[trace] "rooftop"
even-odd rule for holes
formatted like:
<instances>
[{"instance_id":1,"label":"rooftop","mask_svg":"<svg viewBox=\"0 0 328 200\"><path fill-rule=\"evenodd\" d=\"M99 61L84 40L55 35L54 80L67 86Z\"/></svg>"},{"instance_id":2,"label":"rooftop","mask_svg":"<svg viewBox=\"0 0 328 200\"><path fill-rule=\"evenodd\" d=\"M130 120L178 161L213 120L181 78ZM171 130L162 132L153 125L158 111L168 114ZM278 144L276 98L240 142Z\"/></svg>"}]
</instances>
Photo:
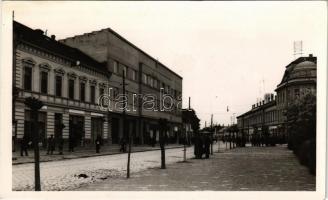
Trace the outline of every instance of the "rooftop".
<instances>
[{"instance_id":1,"label":"rooftop","mask_svg":"<svg viewBox=\"0 0 328 200\"><path fill-rule=\"evenodd\" d=\"M78 60L81 65L85 67L94 69L100 72L108 73L105 63L101 63L92 58L81 51L75 48L70 47L55 40L55 36L49 37L44 35L42 30L38 29L34 30L14 20L13 24L13 28L15 39L28 44L31 44L48 52L53 53L63 58L70 60L74 65Z\"/></svg>"}]
</instances>

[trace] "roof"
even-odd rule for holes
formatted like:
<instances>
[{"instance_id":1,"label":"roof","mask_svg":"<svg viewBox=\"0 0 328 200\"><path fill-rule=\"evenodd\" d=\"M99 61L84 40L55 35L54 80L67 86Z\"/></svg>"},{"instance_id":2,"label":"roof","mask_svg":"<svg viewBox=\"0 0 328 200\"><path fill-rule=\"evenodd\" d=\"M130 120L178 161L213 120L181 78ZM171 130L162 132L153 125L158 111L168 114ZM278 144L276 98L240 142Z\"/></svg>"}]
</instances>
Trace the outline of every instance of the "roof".
<instances>
[{"instance_id":1,"label":"roof","mask_svg":"<svg viewBox=\"0 0 328 200\"><path fill-rule=\"evenodd\" d=\"M286 69L284 73L283 77L281 81L278 85L276 90L284 83L292 77L290 77L295 71L296 70L306 70L307 68L311 68L315 67L316 69L317 58L312 56L311 53L309 57L300 57L295 60L286 66Z\"/></svg>"},{"instance_id":2,"label":"roof","mask_svg":"<svg viewBox=\"0 0 328 200\"><path fill-rule=\"evenodd\" d=\"M243 117L249 114L251 114L258 111L259 110L265 109L276 105L276 100L273 100L264 104L254 108L236 117L237 118Z\"/></svg>"},{"instance_id":3,"label":"roof","mask_svg":"<svg viewBox=\"0 0 328 200\"><path fill-rule=\"evenodd\" d=\"M93 34L98 33L96 32L106 31L106 30L114 35L123 41L130 45L134 48L136 49L145 55L153 60L157 63L161 65L166 69L172 73L174 74L181 79L183 79L180 75L175 72L162 63L157 60L141 49L125 38L113 30L114 29L109 28L105 28L107 29L98 30L100 31L96 31L90 32ZM85 35L90 34L90 33L86 33L82 35L78 35L71 37L70 37L60 40L64 42L67 39L73 38Z\"/></svg>"},{"instance_id":4,"label":"roof","mask_svg":"<svg viewBox=\"0 0 328 200\"><path fill-rule=\"evenodd\" d=\"M44 50L69 60L73 63L76 63L76 61L80 61L81 65L85 67L94 69L100 72L109 73L106 67L105 63L101 63L92 58L81 51L61 43L43 34L43 32L39 29L34 30L14 20L13 24L13 28L15 39L28 44L33 45Z\"/></svg>"}]
</instances>

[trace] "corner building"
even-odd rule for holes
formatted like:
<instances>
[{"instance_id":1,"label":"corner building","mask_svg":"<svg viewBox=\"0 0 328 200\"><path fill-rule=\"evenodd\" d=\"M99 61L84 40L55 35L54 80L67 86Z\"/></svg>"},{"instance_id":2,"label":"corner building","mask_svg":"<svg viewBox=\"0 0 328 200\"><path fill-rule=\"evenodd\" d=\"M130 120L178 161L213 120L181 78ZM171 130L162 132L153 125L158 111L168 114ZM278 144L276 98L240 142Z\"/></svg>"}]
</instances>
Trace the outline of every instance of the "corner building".
<instances>
[{"instance_id":1,"label":"corner building","mask_svg":"<svg viewBox=\"0 0 328 200\"><path fill-rule=\"evenodd\" d=\"M182 122L181 113L182 77L177 74L161 63L111 29L109 28L102 30L75 36L61 40L62 43L78 49L102 63L106 63L107 70L113 73L108 84L112 88L111 95L111 105L115 105L115 98L118 94L122 94L122 79L123 71L125 71L126 83L126 93L128 96L128 109L126 119L125 134L132 135L136 144L150 143L154 140L158 141L159 137L158 118L165 118L169 121L167 135L170 143L178 142L179 134L181 131ZM108 113L109 123L109 138L112 143L118 143L123 136L123 125L122 112L115 107ZM173 97L173 101L164 101L166 107L172 106L172 110L160 112L162 102L160 91L163 87L163 93L168 94ZM156 104L153 110L148 110L144 109L144 104L148 99L143 97L148 94L155 95ZM137 95L143 96L139 98L132 98Z\"/></svg>"},{"instance_id":2,"label":"corner building","mask_svg":"<svg viewBox=\"0 0 328 200\"><path fill-rule=\"evenodd\" d=\"M31 113L29 108L23 104L26 97L34 97L40 100L45 104L39 112L38 118L40 131L40 137L44 147L46 144L46 138L53 134L55 138L63 137L65 141L69 140L73 140L76 146L93 143L98 134L106 141L109 137L108 132L108 117L107 112L100 110L96 102L98 97L107 92L109 78L111 74L106 70L106 65L95 60L77 49L68 46L56 41L55 36L47 37L40 28L34 30L14 20L13 25L13 134L13 141L17 144L24 136L28 139L32 138L31 125Z\"/></svg>"},{"instance_id":3,"label":"corner building","mask_svg":"<svg viewBox=\"0 0 328 200\"><path fill-rule=\"evenodd\" d=\"M271 94L271 96L265 100L253 105L251 110L237 117L238 127L240 131L240 134L244 134L250 138L254 135L261 135L268 132L270 135L283 137L287 139L288 135L286 124L287 120L284 114L286 111L286 107L291 104L298 101L301 97L309 93L316 94L317 62L317 58L311 54L307 57L300 57L287 65L282 79L275 90L277 94L275 95Z\"/></svg>"}]
</instances>

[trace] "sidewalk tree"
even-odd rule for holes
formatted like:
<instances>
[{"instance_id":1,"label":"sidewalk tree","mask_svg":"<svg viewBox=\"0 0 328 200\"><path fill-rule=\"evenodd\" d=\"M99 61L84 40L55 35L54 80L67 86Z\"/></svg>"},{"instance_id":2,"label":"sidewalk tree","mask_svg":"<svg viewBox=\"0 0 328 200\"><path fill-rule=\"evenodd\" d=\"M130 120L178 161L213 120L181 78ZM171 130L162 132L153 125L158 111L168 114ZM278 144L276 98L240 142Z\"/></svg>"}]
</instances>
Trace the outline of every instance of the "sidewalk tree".
<instances>
[{"instance_id":1,"label":"sidewalk tree","mask_svg":"<svg viewBox=\"0 0 328 200\"><path fill-rule=\"evenodd\" d=\"M301 164L307 165L312 173L315 173L316 151L315 152L316 146L316 97L313 93L309 93L297 99L294 103L289 105L286 109L285 115L287 118L287 129L289 137L288 140L288 147L297 155L300 160Z\"/></svg>"},{"instance_id":2,"label":"sidewalk tree","mask_svg":"<svg viewBox=\"0 0 328 200\"><path fill-rule=\"evenodd\" d=\"M44 104L39 100L33 97L28 97L27 99L26 97L24 104L31 109L32 117L33 121L32 123L33 143L34 149L35 169L35 191L41 191L40 174L39 152L39 137L38 118L38 111L42 108Z\"/></svg>"}]
</instances>

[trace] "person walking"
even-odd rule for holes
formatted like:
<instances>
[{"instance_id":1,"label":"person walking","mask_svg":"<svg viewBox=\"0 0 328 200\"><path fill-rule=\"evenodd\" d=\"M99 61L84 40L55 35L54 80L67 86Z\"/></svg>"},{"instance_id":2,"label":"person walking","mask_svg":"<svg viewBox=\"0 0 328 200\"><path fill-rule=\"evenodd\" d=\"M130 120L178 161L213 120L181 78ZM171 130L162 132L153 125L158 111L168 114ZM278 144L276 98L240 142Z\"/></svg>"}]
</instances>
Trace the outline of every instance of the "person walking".
<instances>
[{"instance_id":1,"label":"person walking","mask_svg":"<svg viewBox=\"0 0 328 200\"><path fill-rule=\"evenodd\" d=\"M120 144L121 144L120 152L121 152L125 153L126 151L126 142L124 137L122 137L121 140Z\"/></svg>"},{"instance_id":2,"label":"person walking","mask_svg":"<svg viewBox=\"0 0 328 200\"><path fill-rule=\"evenodd\" d=\"M207 133L204 138L204 148L205 158L208 159L210 154L210 151L211 139Z\"/></svg>"},{"instance_id":3,"label":"person walking","mask_svg":"<svg viewBox=\"0 0 328 200\"><path fill-rule=\"evenodd\" d=\"M102 143L102 139L100 135L97 135L97 137L95 141L96 147L96 153L100 153L100 148Z\"/></svg>"},{"instance_id":4,"label":"person walking","mask_svg":"<svg viewBox=\"0 0 328 200\"><path fill-rule=\"evenodd\" d=\"M63 152L64 140L62 136L61 135L58 139L58 147L59 155L63 155Z\"/></svg>"},{"instance_id":5,"label":"person walking","mask_svg":"<svg viewBox=\"0 0 328 200\"><path fill-rule=\"evenodd\" d=\"M28 157L28 144L29 142L26 136L24 135L21 141L21 150L20 148L21 152L20 150L21 156L24 156L24 152L26 157L27 155Z\"/></svg>"},{"instance_id":6,"label":"person walking","mask_svg":"<svg viewBox=\"0 0 328 200\"><path fill-rule=\"evenodd\" d=\"M47 154L48 156L50 152L50 155L53 155L53 151L55 150L55 141L53 135L49 135L51 136L48 138L47 144L48 146L47 150Z\"/></svg>"}]
</instances>

